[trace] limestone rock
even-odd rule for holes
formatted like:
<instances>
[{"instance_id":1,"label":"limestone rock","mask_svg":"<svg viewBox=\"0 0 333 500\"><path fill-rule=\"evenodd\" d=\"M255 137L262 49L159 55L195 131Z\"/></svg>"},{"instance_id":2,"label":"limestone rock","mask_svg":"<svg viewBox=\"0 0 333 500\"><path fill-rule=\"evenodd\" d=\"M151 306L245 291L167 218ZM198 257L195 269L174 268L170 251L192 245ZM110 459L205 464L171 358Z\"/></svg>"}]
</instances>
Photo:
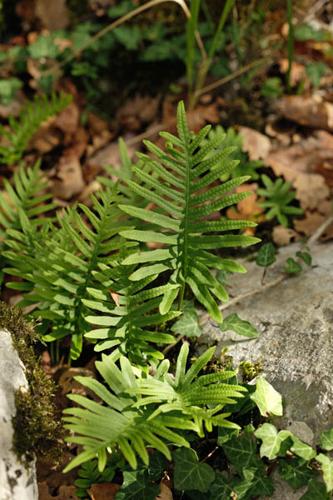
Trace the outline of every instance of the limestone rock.
<instances>
[{"instance_id":1,"label":"limestone rock","mask_svg":"<svg viewBox=\"0 0 333 500\"><path fill-rule=\"evenodd\" d=\"M16 351L13 346L11 336L9 332L1 329L0 334L0 444L0 500L34 500L38 498L35 467L33 463L28 467L20 463L13 449L13 435L12 418L15 414L16 410L15 405L15 391L19 388L27 389L28 385L24 372L24 368Z\"/></svg>"},{"instance_id":2,"label":"limestone rock","mask_svg":"<svg viewBox=\"0 0 333 500\"><path fill-rule=\"evenodd\" d=\"M233 357L235 365L244 360L261 362L266 377L284 397L285 416L281 424L286 428L292 425L292 431L304 438L312 445L322 430L333 426L333 244L317 245L312 251L313 263L312 268L306 269L299 276L287 278L275 286L263 288L261 283L262 271L255 263L245 263L249 273L232 278L231 296L250 293L236 304L225 311L225 315L236 312L241 318L253 323L262 334L256 339L248 340L229 332L221 332L216 325L206 322L204 335L201 341L205 344L217 343L220 349L228 347L228 353ZM298 247L294 246L281 251L276 265L273 270L269 270L265 278L265 284L276 280L287 257L294 255ZM250 295L253 290L259 290L259 293Z\"/></svg>"}]
</instances>

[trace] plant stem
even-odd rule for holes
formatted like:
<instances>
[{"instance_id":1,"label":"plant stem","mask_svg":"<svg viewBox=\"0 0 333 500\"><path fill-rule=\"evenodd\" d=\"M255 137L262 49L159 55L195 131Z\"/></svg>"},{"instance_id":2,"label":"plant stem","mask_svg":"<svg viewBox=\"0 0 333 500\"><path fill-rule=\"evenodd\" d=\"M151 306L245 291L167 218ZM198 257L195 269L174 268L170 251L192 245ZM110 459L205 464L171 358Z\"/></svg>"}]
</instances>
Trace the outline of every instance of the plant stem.
<instances>
[{"instance_id":1,"label":"plant stem","mask_svg":"<svg viewBox=\"0 0 333 500\"><path fill-rule=\"evenodd\" d=\"M205 84L208 73L214 57L218 48L221 37L222 32L226 22L228 16L233 6L234 6L235 0L226 0L220 17L218 25L213 38L212 43L208 52L208 56L202 60L198 72L196 85L195 92L190 95L189 103L192 110L195 106L197 101L198 95L200 91Z\"/></svg>"},{"instance_id":2,"label":"plant stem","mask_svg":"<svg viewBox=\"0 0 333 500\"><path fill-rule=\"evenodd\" d=\"M186 35L186 43L187 47L186 60L186 65L187 79L189 88L189 92L191 93L193 84L194 67L195 59L195 33L197 32L199 11L200 13L201 0L191 0L191 17L187 20Z\"/></svg>"},{"instance_id":3,"label":"plant stem","mask_svg":"<svg viewBox=\"0 0 333 500\"><path fill-rule=\"evenodd\" d=\"M291 75L292 67L294 56L294 32L292 14L293 14L292 1L293 0L287 0L287 10L288 32L288 64L287 75L286 73L288 91L292 90L291 89Z\"/></svg>"}]
</instances>

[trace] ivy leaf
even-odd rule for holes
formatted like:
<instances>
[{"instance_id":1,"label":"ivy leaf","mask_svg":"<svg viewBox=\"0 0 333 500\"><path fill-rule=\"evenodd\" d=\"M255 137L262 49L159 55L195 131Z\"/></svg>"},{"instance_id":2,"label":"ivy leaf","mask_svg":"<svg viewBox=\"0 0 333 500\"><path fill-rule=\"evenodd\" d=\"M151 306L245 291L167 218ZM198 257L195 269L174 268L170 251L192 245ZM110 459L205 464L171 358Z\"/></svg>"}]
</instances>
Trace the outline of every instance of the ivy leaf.
<instances>
[{"instance_id":1,"label":"ivy leaf","mask_svg":"<svg viewBox=\"0 0 333 500\"><path fill-rule=\"evenodd\" d=\"M255 403L258 407L261 415L264 416L274 415L275 416L282 416L283 414L282 397L264 377L257 378L256 386L256 390L250 397Z\"/></svg>"},{"instance_id":2,"label":"ivy leaf","mask_svg":"<svg viewBox=\"0 0 333 500\"><path fill-rule=\"evenodd\" d=\"M149 479L145 473L145 471L123 471L124 480L121 488L116 495L116 500L128 500L133 499L137 500L141 498L147 500L154 500L159 493L159 485L153 484Z\"/></svg>"},{"instance_id":3,"label":"ivy leaf","mask_svg":"<svg viewBox=\"0 0 333 500\"><path fill-rule=\"evenodd\" d=\"M314 474L312 470L308 467L307 462L302 459L296 458L286 460L282 459L279 462L279 473L282 479L284 479L293 489L297 489L309 483Z\"/></svg>"},{"instance_id":4,"label":"ivy leaf","mask_svg":"<svg viewBox=\"0 0 333 500\"><path fill-rule=\"evenodd\" d=\"M197 454L194 450L186 448L179 448L174 454L175 465L174 474L174 485L177 490L197 490L201 492L206 492L215 478L215 472L208 464L199 462Z\"/></svg>"},{"instance_id":5,"label":"ivy leaf","mask_svg":"<svg viewBox=\"0 0 333 500\"><path fill-rule=\"evenodd\" d=\"M209 489L210 495L209 499L214 500L224 500L230 498L231 498L231 494L235 491L234 490L232 486L228 481L226 477L221 473L217 471L215 480Z\"/></svg>"},{"instance_id":6,"label":"ivy leaf","mask_svg":"<svg viewBox=\"0 0 333 500\"><path fill-rule=\"evenodd\" d=\"M299 274L302 270L302 266L296 261L292 258L288 258L286 262L285 267L284 269L287 274Z\"/></svg>"},{"instance_id":7,"label":"ivy leaf","mask_svg":"<svg viewBox=\"0 0 333 500\"><path fill-rule=\"evenodd\" d=\"M312 257L310 253L308 252L303 251L300 251L296 252L297 257L298 257L302 260L309 266L311 266L312 262Z\"/></svg>"},{"instance_id":8,"label":"ivy leaf","mask_svg":"<svg viewBox=\"0 0 333 500\"><path fill-rule=\"evenodd\" d=\"M324 484L318 481L314 480L310 480L308 487L308 489L304 495L299 499L302 500L329 500L330 496L328 495Z\"/></svg>"},{"instance_id":9,"label":"ivy leaf","mask_svg":"<svg viewBox=\"0 0 333 500\"><path fill-rule=\"evenodd\" d=\"M247 468L243 469L243 480L241 481L235 486L234 491L235 492L237 496L236 495L237 500L241 500L247 497L247 495L252 487L254 478L255 476L255 469L245 469Z\"/></svg>"},{"instance_id":10,"label":"ivy leaf","mask_svg":"<svg viewBox=\"0 0 333 500\"><path fill-rule=\"evenodd\" d=\"M257 254L256 259L256 264L259 266L267 268L268 267L272 265L276 260L276 250L275 246L271 243L267 243L263 245L262 245Z\"/></svg>"},{"instance_id":11,"label":"ivy leaf","mask_svg":"<svg viewBox=\"0 0 333 500\"><path fill-rule=\"evenodd\" d=\"M322 432L320 436L320 447L324 450L329 451L333 450L333 428L330 429Z\"/></svg>"},{"instance_id":12,"label":"ivy leaf","mask_svg":"<svg viewBox=\"0 0 333 500\"><path fill-rule=\"evenodd\" d=\"M327 456L323 454L319 454L316 458L316 461L320 463L321 465L322 470L323 474L323 478L326 485L327 491L330 492L333 490L333 463L328 456Z\"/></svg>"},{"instance_id":13,"label":"ivy leaf","mask_svg":"<svg viewBox=\"0 0 333 500\"><path fill-rule=\"evenodd\" d=\"M259 336L258 330L249 321L243 320L235 313L233 313L226 317L223 322L220 326L221 331L231 330L239 335L244 336L250 338L255 338Z\"/></svg>"},{"instance_id":14,"label":"ivy leaf","mask_svg":"<svg viewBox=\"0 0 333 500\"><path fill-rule=\"evenodd\" d=\"M157 452L156 452L151 455L149 462L149 465L147 471L149 478L154 481L159 481L163 475L163 474L167 467L167 461L165 457L161 453Z\"/></svg>"},{"instance_id":15,"label":"ivy leaf","mask_svg":"<svg viewBox=\"0 0 333 500\"><path fill-rule=\"evenodd\" d=\"M183 314L180 317L174 324L171 329L174 332L183 336L188 337L199 337L202 333L201 329L199 325L199 321L197 313L193 303L189 302L185 306Z\"/></svg>"},{"instance_id":16,"label":"ivy leaf","mask_svg":"<svg viewBox=\"0 0 333 500\"><path fill-rule=\"evenodd\" d=\"M281 447L282 442L286 440L291 434L289 431L283 431L278 432L274 425L268 423L264 423L263 425L256 430L254 434L258 438L262 440L262 444L260 448L260 457L266 457L271 460L275 459L278 455Z\"/></svg>"},{"instance_id":17,"label":"ivy leaf","mask_svg":"<svg viewBox=\"0 0 333 500\"><path fill-rule=\"evenodd\" d=\"M290 449L295 454L303 459L308 461L316 457L316 453L314 449L309 445L300 440L297 436L291 434L291 438L293 442L293 444Z\"/></svg>"},{"instance_id":18,"label":"ivy leaf","mask_svg":"<svg viewBox=\"0 0 333 500\"><path fill-rule=\"evenodd\" d=\"M257 455L257 444L253 432L244 432L238 436L235 436L222 446L225 454L227 458L234 466L239 473L242 473L243 469L248 469L254 467L258 467L261 463Z\"/></svg>"}]
</instances>

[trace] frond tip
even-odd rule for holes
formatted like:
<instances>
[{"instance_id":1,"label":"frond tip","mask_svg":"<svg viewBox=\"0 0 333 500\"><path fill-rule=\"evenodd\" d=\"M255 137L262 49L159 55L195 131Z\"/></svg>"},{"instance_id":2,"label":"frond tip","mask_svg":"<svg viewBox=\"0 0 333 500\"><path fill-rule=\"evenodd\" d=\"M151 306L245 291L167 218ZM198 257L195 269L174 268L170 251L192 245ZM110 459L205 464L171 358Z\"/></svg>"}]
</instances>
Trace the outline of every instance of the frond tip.
<instances>
[{"instance_id":1,"label":"frond tip","mask_svg":"<svg viewBox=\"0 0 333 500\"><path fill-rule=\"evenodd\" d=\"M129 277L134 281L153 274L157 275L169 270L169 283L179 285L161 304L164 314L171 308L173 303L178 297L180 305L188 288L198 301L205 307L212 318L219 323L223 320L216 301L227 300L228 295L223 285L216 279L213 270L217 268L227 270L230 262L211 253L216 250L238 246L243 247L258 243L260 239L238 233L244 229L255 226L254 222L243 220L230 220L218 213L231 205L237 204L250 193L232 193L234 189L247 180L247 176L236 177L224 183L220 182L221 177L232 172L239 162L233 158L234 147L221 148L219 137L212 138L207 137L210 127L205 127L196 135L189 130L187 122L184 103L180 101L177 111L178 137L168 133L160 133L166 142L164 151L147 140L145 144L152 157L147 154L140 154L142 165L150 172L148 176L143 168L134 168L137 181L129 180L128 185L133 192L146 200L146 205L154 203L156 209L138 208L128 204L121 204L119 208L139 221L137 229L123 232L124 238L141 242L149 241L164 245L163 250L147 253L139 252L124 260L123 265L141 264L140 268Z\"/></svg>"}]
</instances>

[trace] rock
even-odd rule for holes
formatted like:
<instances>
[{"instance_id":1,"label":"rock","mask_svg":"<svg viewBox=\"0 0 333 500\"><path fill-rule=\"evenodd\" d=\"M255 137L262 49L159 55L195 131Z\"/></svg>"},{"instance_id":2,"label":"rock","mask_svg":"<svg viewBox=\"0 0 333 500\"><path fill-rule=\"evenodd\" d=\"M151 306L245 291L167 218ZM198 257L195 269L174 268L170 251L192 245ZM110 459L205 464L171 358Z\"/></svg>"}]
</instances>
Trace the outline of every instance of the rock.
<instances>
[{"instance_id":1,"label":"rock","mask_svg":"<svg viewBox=\"0 0 333 500\"><path fill-rule=\"evenodd\" d=\"M240 317L253 323L262 334L256 339L246 340L230 332L221 332L216 325L206 323L201 341L205 344L217 343L220 349L228 347L228 352L233 358L236 366L243 360L260 362L267 378L284 397L285 414L279 426L291 429L311 444L317 441L321 431L333 425L333 296L333 243L317 245L312 249L313 265L295 277L286 277L282 282L278 280L287 257L294 256L299 247L295 245L281 250L276 266L267 272L265 284L274 281L278 282L275 286L267 287L261 285L262 271L254 262L245 264L249 273L232 277L231 295L249 294L235 305L230 306L224 314L238 313ZM262 290L255 294L251 293L255 290Z\"/></svg>"},{"instance_id":2,"label":"rock","mask_svg":"<svg viewBox=\"0 0 333 500\"><path fill-rule=\"evenodd\" d=\"M23 465L18 459L13 449L13 435L12 418L15 414L16 410L15 405L15 391L20 388L27 389L28 385L24 372L24 367L20 360L16 351L13 346L11 336L9 332L5 330L0 330L0 434L0 500L34 500L38 498L35 467L34 462L27 466Z\"/></svg>"}]
</instances>

